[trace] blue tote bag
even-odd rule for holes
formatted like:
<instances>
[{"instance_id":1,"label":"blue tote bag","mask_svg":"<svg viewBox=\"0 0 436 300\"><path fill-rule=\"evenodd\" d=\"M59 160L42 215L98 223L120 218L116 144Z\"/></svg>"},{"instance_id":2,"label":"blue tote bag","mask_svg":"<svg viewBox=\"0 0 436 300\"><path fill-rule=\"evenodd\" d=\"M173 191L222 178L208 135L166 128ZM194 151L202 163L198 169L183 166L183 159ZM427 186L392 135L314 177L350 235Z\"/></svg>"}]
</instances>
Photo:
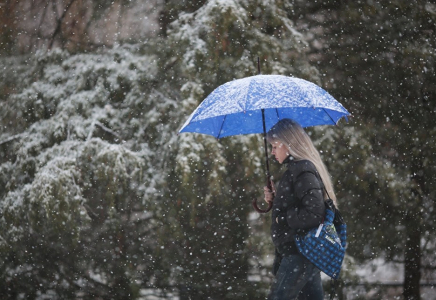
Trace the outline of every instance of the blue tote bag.
<instances>
[{"instance_id":1,"label":"blue tote bag","mask_svg":"<svg viewBox=\"0 0 436 300\"><path fill-rule=\"evenodd\" d=\"M346 245L346 225L342 217L331 199L325 200L326 210L326 215L323 223L319 225L319 227L310 230L304 234L297 234L295 237L296 244L301 254L302 254L317 267L323 272L335 280L339 278L343 260L345 255Z\"/></svg>"}]
</instances>

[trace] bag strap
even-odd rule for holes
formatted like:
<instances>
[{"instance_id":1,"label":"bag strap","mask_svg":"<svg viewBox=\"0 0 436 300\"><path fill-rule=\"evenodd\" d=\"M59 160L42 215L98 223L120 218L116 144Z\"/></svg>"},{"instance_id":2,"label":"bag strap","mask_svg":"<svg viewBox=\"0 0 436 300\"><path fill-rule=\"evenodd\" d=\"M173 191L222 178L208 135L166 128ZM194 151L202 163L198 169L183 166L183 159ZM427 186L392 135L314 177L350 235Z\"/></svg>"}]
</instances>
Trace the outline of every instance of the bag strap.
<instances>
[{"instance_id":1,"label":"bag strap","mask_svg":"<svg viewBox=\"0 0 436 300\"><path fill-rule=\"evenodd\" d=\"M331 198L328 193L328 192L325 187L324 182L323 184L321 177L320 179L323 185L323 188L327 195L330 200Z\"/></svg>"},{"instance_id":2,"label":"bag strap","mask_svg":"<svg viewBox=\"0 0 436 300\"><path fill-rule=\"evenodd\" d=\"M329 199L331 199L331 198L326 188L318 171L316 169L316 175L321 183L322 185L322 187ZM323 202L326 202L330 209L336 214L337 210L335 204L334 206L333 199L331 204L325 201Z\"/></svg>"}]
</instances>

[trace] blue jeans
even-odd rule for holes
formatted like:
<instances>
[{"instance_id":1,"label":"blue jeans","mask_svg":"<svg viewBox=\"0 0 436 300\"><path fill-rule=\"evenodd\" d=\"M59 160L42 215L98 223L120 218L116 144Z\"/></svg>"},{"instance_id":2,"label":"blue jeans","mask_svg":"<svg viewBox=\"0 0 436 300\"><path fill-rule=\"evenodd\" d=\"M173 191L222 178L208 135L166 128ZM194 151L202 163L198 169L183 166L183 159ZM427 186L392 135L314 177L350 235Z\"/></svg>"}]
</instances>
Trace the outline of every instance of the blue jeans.
<instances>
[{"instance_id":1,"label":"blue jeans","mask_svg":"<svg viewBox=\"0 0 436 300\"><path fill-rule=\"evenodd\" d=\"M302 255L298 254L299 255L292 255L283 257L275 279L268 297L269 300L292 300L296 299L301 300L323 300L323 291L320 273L320 270Z\"/></svg>"}]
</instances>

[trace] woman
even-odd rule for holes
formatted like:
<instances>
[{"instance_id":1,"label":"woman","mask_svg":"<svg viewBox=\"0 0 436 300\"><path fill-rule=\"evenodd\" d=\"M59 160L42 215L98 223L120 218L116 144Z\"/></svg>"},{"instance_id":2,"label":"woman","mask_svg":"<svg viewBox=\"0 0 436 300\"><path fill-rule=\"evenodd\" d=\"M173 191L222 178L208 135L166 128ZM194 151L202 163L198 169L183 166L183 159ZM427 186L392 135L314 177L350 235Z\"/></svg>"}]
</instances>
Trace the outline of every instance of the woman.
<instances>
[{"instance_id":1,"label":"woman","mask_svg":"<svg viewBox=\"0 0 436 300\"><path fill-rule=\"evenodd\" d=\"M272 184L273 192L264 186L265 202L273 202L272 213L271 236L276 249L273 272L276 277L271 289L269 298L274 300L289 299L323 300L323 292L320 271L298 251L294 238L297 233L320 226L325 215L325 209L324 200L328 198L324 191L324 185L334 203L336 201L329 174L310 138L299 124L289 119L283 119L271 128L267 134L267 141L272 145L272 153L280 164L285 164L287 168L276 188Z\"/></svg>"}]
</instances>

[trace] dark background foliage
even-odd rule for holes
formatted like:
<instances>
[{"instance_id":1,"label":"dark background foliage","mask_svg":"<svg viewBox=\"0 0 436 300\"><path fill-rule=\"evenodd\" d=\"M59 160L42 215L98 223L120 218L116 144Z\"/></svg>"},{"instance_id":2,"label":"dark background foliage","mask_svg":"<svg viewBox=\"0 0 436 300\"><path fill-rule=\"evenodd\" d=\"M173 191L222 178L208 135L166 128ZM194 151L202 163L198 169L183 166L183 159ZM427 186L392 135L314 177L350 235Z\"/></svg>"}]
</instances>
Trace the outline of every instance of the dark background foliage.
<instances>
[{"instance_id":1,"label":"dark background foliage","mask_svg":"<svg viewBox=\"0 0 436 300\"><path fill-rule=\"evenodd\" d=\"M388 290L367 285L359 289L365 278L358 277L354 269L377 260L394 263L404 267L402 289L403 299L430 299L422 283L434 283L435 259L435 185L435 41L436 3L432 1L215 1L100 1L77 0L30 1L7 0L0 3L0 201L1 225L0 252L2 256L0 293L3 299L146 299L149 292L166 299L177 295L182 299L264 299L272 276L269 272L273 251L268 235L269 217L256 215L249 206L253 198L261 198L264 175L261 138L257 136L227 138L217 141L208 137L176 133L191 111L217 86L232 79L257 74L257 57L261 60L262 73L302 77L322 85L352 113L350 120L335 127L308 128L333 177L340 205L349 227L349 244L340 291L340 298L362 299L371 294L374 299L393 297ZM278 177L281 167L272 162L273 174Z\"/></svg>"}]
</instances>

